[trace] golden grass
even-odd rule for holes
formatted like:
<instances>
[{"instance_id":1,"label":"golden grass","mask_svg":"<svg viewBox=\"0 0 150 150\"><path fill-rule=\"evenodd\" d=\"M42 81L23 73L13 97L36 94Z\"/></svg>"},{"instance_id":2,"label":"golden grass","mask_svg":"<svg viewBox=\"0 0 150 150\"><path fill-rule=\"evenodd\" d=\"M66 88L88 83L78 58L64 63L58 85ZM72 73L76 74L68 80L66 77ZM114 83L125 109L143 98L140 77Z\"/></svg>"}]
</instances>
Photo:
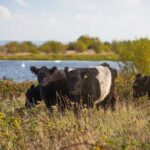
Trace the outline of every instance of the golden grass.
<instances>
[{"instance_id":1,"label":"golden grass","mask_svg":"<svg viewBox=\"0 0 150 150\"><path fill-rule=\"evenodd\" d=\"M22 97L14 101L8 100L1 102L0 117L0 149L24 149L22 150L30 149L45 150L66 149L73 150L80 149L78 150L95 149L146 149L150 149L150 101L144 99L135 104L133 103L127 104L129 105L118 104L115 112L99 110L99 111L92 109L88 110L84 108L81 113L80 118L76 118L74 114L70 111L66 111L66 113L63 117L60 113L58 113L56 108L54 108L54 113L50 118L44 105L45 104L40 104L38 107L27 110L24 107L24 98Z\"/></svg>"},{"instance_id":2,"label":"golden grass","mask_svg":"<svg viewBox=\"0 0 150 150\"><path fill-rule=\"evenodd\" d=\"M48 114L44 104L42 103L36 107L29 109L24 109L24 95L13 99L8 98L0 100L0 149L5 150L48 150L115 150L150 150L150 101L145 96L137 101L132 101L130 94L126 95L125 93L129 92L132 89L128 87L121 88L128 85L123 80L122 84L118 81L122 79L119 77L117 81L117 84L116 92L120 94L117 97L117 102L116 111L112 112L111 110L105 111L101 109L99 111L95 109L83 109L78 119L71 111L67 110L64 116L57 112L57 107L53 107L53 113L50 118ZM122 95L127 96L121 100Z\"/></svg>"},{"instance_id":3,"label":"golden grass","mask_svg":"<svg viewBox=\"0 0 150 150\"><path fill-rule=\"evenodd\" d=\"M107 53L109 54L45 54L41 53L35 54L30 54L30 53L25 55L23 54L14 54L0 55L0 60L95 60L93 61L100 60L119 60L119 59L118 55L111 53L113 54Z\"/></svg>"}]
</instances>

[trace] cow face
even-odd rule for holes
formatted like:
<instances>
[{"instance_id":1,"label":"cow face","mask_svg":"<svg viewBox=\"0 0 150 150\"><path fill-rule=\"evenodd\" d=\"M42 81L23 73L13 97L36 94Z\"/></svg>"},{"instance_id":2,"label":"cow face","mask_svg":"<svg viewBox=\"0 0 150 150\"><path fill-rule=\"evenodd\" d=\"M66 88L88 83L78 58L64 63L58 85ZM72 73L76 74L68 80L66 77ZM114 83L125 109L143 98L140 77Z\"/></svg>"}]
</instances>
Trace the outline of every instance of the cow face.
<instances>
[{"instance_id":1,"label":"cow face","mask_svg":"<svg viewBox=\"0 0 150 150\"><path fill-rule=\"evenodd\" d=\"M79 96L81 95L81 91L83 91L83 85L87 85L85 84L88 80L89 76L89 72L85 69L79 69L69 70L66 66L65 70L67 83L69 94L70 95L75 96Z\"/></svg>"},{"instance_id":2,"label":"cow face","mask_svg":"<svg viewBox=\"0 0 150 150\"><path fill-rule=\"evenodd\" d=\"M138 98L146 94L146 90L145 87L146 89L146 85L147 77L146 76L144 77L141 76L141 74L137 74L135 80L133 84L133 98Z\"/></svg>"},{"instance_id":3,"label":"cow face","mask_svg":"<svg viewBox=\"0 0 150 150\"><path fill-rule=\"evenodd\" d=\"M30 68L31 72L32 72L37 76L37 80L38 80L40 86L42 87L46 87L49 83L51 80L52 82L52 77L54 73L57 69L58 68L54 67L50 69L44 66L40 68L36 68L35 66L31 66Z\"/></svg>"},{"instance_id":4,"label":"cow face","mask_svg":"<svg viewBox=\"0 0 150 150\"><path fill-rule=\"evenodd\" d=\"M67 78L67 84L69 92L69 95L80 95L81 87L82 82L81 84L81 78L80 71L76 69L77 70L71 70L70 72L68 68L65 68L66 78L67 76L66 80Z\"/></svg>"}]
</instances>

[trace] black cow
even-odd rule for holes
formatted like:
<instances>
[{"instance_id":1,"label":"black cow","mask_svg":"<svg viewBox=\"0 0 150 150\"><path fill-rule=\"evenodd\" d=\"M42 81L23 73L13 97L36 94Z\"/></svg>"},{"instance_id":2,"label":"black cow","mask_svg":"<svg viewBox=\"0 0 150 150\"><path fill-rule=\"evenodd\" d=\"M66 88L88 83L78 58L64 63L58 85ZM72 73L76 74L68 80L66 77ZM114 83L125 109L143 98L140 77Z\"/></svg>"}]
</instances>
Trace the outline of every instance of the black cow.
<instances>
[{"instance_id":1,"label":"black cow","mask_svg":"<svg viewBox=\"0 0 150 150\"><path fill-rule=\"evenodd\" d=\"M41 96L44 101L47 108L48 108L49 112L52 112L52 106L57 104L58 102L59 110L60 108L62 112L63 111L65 107L65 98L68 94L68 92L66 80L65 74L63 70L57 70L56 66L50 69L49 69L46 67L45 66L40 68L37 68L33 66L29 69L37 76L38 84L39 82L40 92Z\"/></svg>"},{"instance_id":2,"label":"black cow","mask_svg":"<svg viewBox=\"0 0 150 150\"><path fill-rule=\"evenodd\" d=\"M35 106L38 104L38 101L42 101L42 99L40 93L40 89L39 85L35 86L36 85L31 85L31 86L27 91L25 95L26 95L25 107L28 108Z\"/></svg>"},{"instance_id":3,"label":"black cow","mask_svg":"<svg viewBox=\"0 0 150 150\"><path fill-rule=\"evenodd\" d=\"M67 83L69 95L70 99L78 103L79 104L85 104L89 107L93 107L94 105L98 108L99 106L103 106L106 110L107 109L109 105L114 111L116 101L114 97L114 83L115 79L117 76L117 71L114 69L110 68L110 66L109 65L105 63L100 66L98 66L94 68L80 68L69 70L66 66L65 71L67 79Z\"/></svg>"},{"instance_id":4,"label":"black cow","mask_svg":"<svg viewBox=\"0 0 150 150\"><path fill-rule=\"evenodd\" d=\"M133 84L133 98L139 99L138 98L143 96L147 94L148 94L148 98L150 99L150 76L143 76L142 78L142 75L138 73L135 78L135 80Z\"/></svg>"}]
</instances>

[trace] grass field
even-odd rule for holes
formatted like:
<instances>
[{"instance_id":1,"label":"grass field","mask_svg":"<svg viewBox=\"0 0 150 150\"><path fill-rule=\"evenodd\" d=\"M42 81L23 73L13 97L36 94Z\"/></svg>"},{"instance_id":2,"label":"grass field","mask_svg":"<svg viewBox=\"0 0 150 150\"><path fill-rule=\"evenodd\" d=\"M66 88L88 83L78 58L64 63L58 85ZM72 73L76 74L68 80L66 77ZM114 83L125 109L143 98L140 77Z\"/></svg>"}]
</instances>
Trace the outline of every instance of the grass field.
<instances>
[{"instance_id":1,"label":"grass field","mask_svg":"<svg viewBox=\"0 0 150 150\"><path fill-rule=\"evenodd\" d=\"M131 90L133 77L119 76L116 82L116 86L115 93L117 98L117 102L116 111L112 112L111 110L105 111L101 109L100 111L93 109L87 110L86 108L82 110L79 118L75 117L75 115L70 111L66 111L66 114L63 116L57 112L57 107L53 107L54 111L50 118L48 114L44 104L42 103L35 107L31 109L24 109L24 93L26 89L31 83L18 84L7 81L1 81L0 84L0 141L0 149L3 150L35 150L33 149L40 150L150 150L150 100L147 100L147 97L140 98L138 101L133 101L131 95Z\"/></svg>"}]
</instances>

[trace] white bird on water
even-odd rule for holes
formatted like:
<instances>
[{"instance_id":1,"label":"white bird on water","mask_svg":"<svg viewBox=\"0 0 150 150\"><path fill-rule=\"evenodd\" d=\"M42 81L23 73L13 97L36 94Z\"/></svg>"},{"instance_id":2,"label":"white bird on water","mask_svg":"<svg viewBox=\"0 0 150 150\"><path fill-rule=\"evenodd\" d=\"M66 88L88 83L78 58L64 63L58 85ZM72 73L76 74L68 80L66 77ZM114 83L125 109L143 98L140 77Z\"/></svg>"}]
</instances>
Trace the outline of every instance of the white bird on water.
<instances>
[{"instance_id":1,"label":"white bird on water","mask_svg":"<svg viewBox=\"0 0 150 150\"><path fill-rule=\"evenodd\" d=\"M58 63L62 62L60 61L62 60L56 60L53 62Z\"/></svg>"},{"instance_id":2,"label":"white bird on water","mask_svg":"<svg viewBox=\"0 0 150 150\"><path fill-rule=\"evenodd\" d=\"M25 67L25 63L24 62L20 65L24 68Z\"/></svg>"}]
</instances>

